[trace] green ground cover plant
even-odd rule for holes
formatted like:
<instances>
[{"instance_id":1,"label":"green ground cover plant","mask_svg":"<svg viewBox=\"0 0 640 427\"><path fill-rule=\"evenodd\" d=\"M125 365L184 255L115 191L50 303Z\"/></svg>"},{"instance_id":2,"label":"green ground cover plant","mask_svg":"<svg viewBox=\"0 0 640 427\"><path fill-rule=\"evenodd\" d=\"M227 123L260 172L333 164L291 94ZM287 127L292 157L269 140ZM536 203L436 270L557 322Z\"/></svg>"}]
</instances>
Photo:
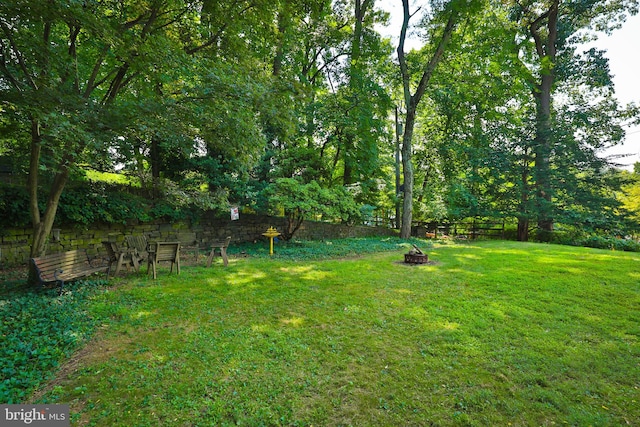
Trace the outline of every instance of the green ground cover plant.
<instances>
[{"instance_id":1,"label":"green ground cover plant","mask_svg":"<svg viewBox=\"0 0 640 427\"><path fill-rule=\"evenodd\" d=\"M389 237L385 238L353 238L318 240L296 240L284 241L276 239L273 255L269 255L269 246L268 242L261 241L253 243L246 242L238 244L233 244L229 247L228 252L239 256L246 255L257 257L297 261L326 259L357 256L379 252L403 250L407 251L415 245L424 250L431 246L431 242L414 238L406 240L401 240L397 238Z\"/></svg>"},{"instance_id":2,"label":"green ground cover plant","mask_svg":"<svg viewBox=\"0 0 640 427\"><path fill-rule=\"evenodd\" d=\"M87 308L91 318L104 320L99 333L51 383L32 398L34 402L71 403L74 425L112 426L129 425L390 425L627 425L640 420L640 258L634 253L528 243L486 241L436 245L428 250L431 263L412 267L401 262L409 245L375 253L352 252L355 256L328 259L312 256L299 259L258 256L234 257L228 268L189 266L178 276L162 270L156 282L143 274L129 276L115 290L98 295Z\"/></svg>"},{"instance_id":3,"label":"green ground cover plant","mask_svg":"<svg viewBox=\"0 0 640 427\"><path fill-rule=\"evenodd\" d=\"M24 274L19 275L15 274L4 275L0 289L0 368L0 403L20 403L27 399L30 393L43 382L52 377L57 368L81 346L84 345L95 329L97 319L87 315L87 309L92 298L106 290L106 280L83 281L68 284L62 296L57 289L43 290L24 287Z\"/></svg>"}]
</instances>

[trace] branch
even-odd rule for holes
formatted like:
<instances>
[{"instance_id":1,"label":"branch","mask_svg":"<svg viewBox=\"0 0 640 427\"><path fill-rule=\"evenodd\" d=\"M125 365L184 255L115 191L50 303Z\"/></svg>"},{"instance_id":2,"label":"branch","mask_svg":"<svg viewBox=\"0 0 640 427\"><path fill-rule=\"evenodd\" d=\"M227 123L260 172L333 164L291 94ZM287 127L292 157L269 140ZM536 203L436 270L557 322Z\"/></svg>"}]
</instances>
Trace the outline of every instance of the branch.
<instances>
[{"instance_id":1,"label":"branch","mask_svg":"<svg viewBox=\"0 0 640 427\"><path fill-rule=\"evenodd\" d=\"M408 0L402 0L403 6L403 19L397 51L398 58L403 84L403 89L405 104L408 107L411 101L410 84L410 78L408 70L408 66L406 61L404 49L405 42L409 21L411 17L409 10Z\"/></svg>"},{"instance_id":2,"label":"branch","mask_svg":"<svg viewBox=\"0 0 640 427\"><path fill-rule=\"evenodd\" d=\"M103 103L108 103L114 100L120 91L130 83L140 73L134 73L128 77L127 74L131 65L131 58L124 61L117 71L109 87L102 100ZM159 7L154 7L150 12L143 26L140 36L141 40L147 39L148 34L154 31L153 24L157 21L160 16L165 15L170 12L160 13ZM91 77L89 82L93 82L97 76L102 60L110 47L105 46L94 66ZM92 92L94 88L98 86L109 78L114 73L111 72L103 79L96 83L88 84L85 90L85 98ZM142 22L144 15L124 25L126 29L130 28L137 24ZM135 57L138 54L134 51L131 56Z\"/></svg>"},{"instance_id":3,"label":"branch","mask_svg":"<svg viewBox=\"0 0 640 427\"><path fill-rule=\"evenodd\" d=\"M197 52L213 45L218 41L220 37L223 32L227 27L227 22L220 27L216 33L205 42L200 45L185 49L186 53L191 55L197 53Z\"/></svg>"},{"instance_id":4,"label":"branch","mask_svg":"<svg viewBox=\"0 0 640 427\"><path fill-rule=\"evenodd\" d=\"M178 9L176 15L161 25L153 29L152 32L162 29L171 25L179 21L179 20L189 9L188 7L184 7L186 8ZM158 15L158 18L169 14L175 12L173 11L167 11Z\"/></svg>"},{"instance_id":5,"label":"branch","mask_svg":"<svg viewBox=\"0 0 640 427\"><path fill-rule=\"evenodd\" d=\"M335 62L341 57L346 56L350 55L349 54L348 52L342 52L333 56L329 61L325 61L323 65L320 67L310 76L309 81L313 83L319 74L323 72L327 67L331 65Z\"/></svg>"},{"instance_id":6,"label":"branch","mask_svg":"<svg viewBox=\"0 0 640 427\"><path fill-rule=\"evenodd\" d=\"M107 54L110 47L109 45L105 45L97 58L95 63L91 74L86 84L84 95L83 93L84 98L88 98L92 91L108 78L109 74L99 82L95 82L97 77L103 61Z\"/></svg>"},{"instance_id":7,"label":"branch","mask_svg":"<svg viewBox=\"0 0 640 427\"><path fill-rule=\"evenodd\" d=\"M75 70L74 75L74 88L79 91L79 81L77 63L77 39L79 34L82 28L69 23L68 25L69 29L69 43L68 54L71 60L74 65ZM67 70L61 78L61 86L64 85L68 78L71 73Z\"/></svg>"},{"instance_id":8,"label":"branch","mask_svg":"<svg viewBox=\"0 0 640 427\"><path fill-rule=\"evenodd\" d=\"M211 46L218 41L221 35L228 26L228 24L241 15L242 15L250 9L254 8L255 4L249 4L236 15L238 16L230 16L226 18L226 22L220 27L216 33L201 45L192 47L185 50L187 54L193 54L210 46Z\"/></svg>"},{"instance_id":9,"label":"branch","mask_svg":"<svg viewBox=\"0 0 640 427\"><path fill-rule=\"evenodd\" d=\"M544 45L538 32L539 28L543 25L544 20L548 18L554 9L554 7L557 12L557 3L558 2L554 1L549 9L534 20L529 26L529 31L534 39L536 50L540 58L545 57Z\"/></svg>"},{"instance_id":10,"label":"branch","mask_svg":"<svg viewBox=\"0 0 640 427\"><path fill-rule=\"evenodd\" d=\"M4 20L0 20L0 26L3 30L11 46L11 49L18 61L20 67L29 84L33 89L38 90L38 87L35 81L28 71L26 64L22 55L16 44L11 32L11 29L6 26Z\"/></svg>"},{"instance_id":11,"label":"branch","mask_svg":"<svg viewBox=\"0 0 640 427\"><path fill-rule=\"evenodd\" d=\"M126 22L123 26L123 29L127 30L132 28L140 22L142 21L145 15L144 13L137 18L131 21Z\"/></svg>"},{"instance_id":12,"label":"branch","mask_svg":"<svg viewBox=\"0 0 640 427\"><path fill-rule=\"evenodd\" d=\"M6 57L4 53L5 48L6 48L2 40L0 40L0 69L5 76L12 84L17 91L22 92L20 84L16 79L11 73L7 66L6 61Z\"/></svg>"},{"instance_id":13,"label":"branch","mask_svg":"<svg viewBox=\"0 0 640 427\"><path fill-rule=\"evenodd\" d=\"M130 64L126 61L118 70L108 89L103 98L103 103L107 103L114 100L119 91L123 86L124 78L129 68Z\"/></svg>"},{"instance_id":14,"label":"branch","mask_svg":"<svg viewBox=\"0 0 640 427\"><path fill-rule=\"evenodd\" d=\"M152 30L152 25L155 23L159 16L159 12L158 8L154 7L150 12L150 15L143 27L140 37L143 41Z\"/></svg>"},{"instance_id":15,"label":"branch","mask_svg":"<svg viewBox=\"0 0 640 427\"><path fill-rule=\"evenodd\" d=\"M550 58L555 62L556 52L556 46L558 27L558 0L553 2L553 3L549 11L549 17L548 24L549 34L547 42L547 53Z\"/></svg>"},{"instance_id":16,"label":"branch","mask_svg":"<svg viewBox=\"0 0 640 427\"><path fill-rule=\"evenodd\" d=\"M433 74L437 65L440 61L446 47L452 35L458 20L458 12L454 10L450 14L446 25L435 52L429 61L421 78L414 97L418 103L425 91L428 83Z\"/></svg>"}]
</instances>

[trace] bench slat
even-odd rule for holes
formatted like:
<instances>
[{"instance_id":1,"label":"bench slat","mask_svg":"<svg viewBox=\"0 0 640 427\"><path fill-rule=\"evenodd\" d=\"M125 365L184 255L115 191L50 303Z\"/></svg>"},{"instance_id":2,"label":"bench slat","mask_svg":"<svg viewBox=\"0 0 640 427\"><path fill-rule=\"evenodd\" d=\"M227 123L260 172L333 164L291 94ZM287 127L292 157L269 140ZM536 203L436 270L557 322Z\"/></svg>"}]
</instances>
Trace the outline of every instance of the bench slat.
<instances>
[{"instance_id":1,"label":"bench slat","mask_svg":"<svg viewBox=\"0 0 640 427\"><path fill-rule=\"evenodd\" d=\"M58 279L62 279L67 280L80 277L85 277L95 273L104 271L105 270L104 266L99 268L95 268L79 270L65 271L58 273Z\"/></svg>"},{"instance_id":2,"label":"bench slat","mask_svg":"<svg viewBox=\"0 0 640 427\"><path fill-rule=\"evenodd\" d=\"M50 262L44 263L40 262L36 262L36 265L40 268L44 270L52 269L56 268L78 265L84 264L88 262L86 258L83 260L61 260L57 262Z\"/></svg>"}]
</instances>

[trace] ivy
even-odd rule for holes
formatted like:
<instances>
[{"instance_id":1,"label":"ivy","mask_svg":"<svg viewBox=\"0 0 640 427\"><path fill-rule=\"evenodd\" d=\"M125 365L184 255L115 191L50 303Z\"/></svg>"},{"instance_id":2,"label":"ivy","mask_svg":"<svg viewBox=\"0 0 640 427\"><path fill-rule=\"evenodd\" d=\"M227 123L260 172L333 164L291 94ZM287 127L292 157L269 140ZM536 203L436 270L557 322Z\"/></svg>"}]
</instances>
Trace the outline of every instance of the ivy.
<instances>
[{"instance_id":1,"label":"ivy","mask_svg":"<svg viewBox=\"0 0 640 427\"><path fill-rule=\"evenodd\" d=\"M36 387L48 379L59 365L90 337L99 321L88 313L88 302L96 295L105 291L106 280L74 282L67 285L64 294L59 295L57 290L40 291L33 289L9 293L0 297L0 335L4 343L0 348L0 403L14 404L23 402Z\"/></svg>"}]
</instances>

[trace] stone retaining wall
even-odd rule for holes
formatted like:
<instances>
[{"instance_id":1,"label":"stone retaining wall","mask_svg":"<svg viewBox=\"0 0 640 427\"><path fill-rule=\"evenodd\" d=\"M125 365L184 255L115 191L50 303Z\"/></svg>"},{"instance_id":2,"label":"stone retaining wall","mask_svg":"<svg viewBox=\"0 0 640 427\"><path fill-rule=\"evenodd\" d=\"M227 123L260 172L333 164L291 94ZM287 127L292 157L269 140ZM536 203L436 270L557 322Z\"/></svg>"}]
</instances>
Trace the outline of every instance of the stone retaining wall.
<instances>
[{"instance_id":1,"label":"stone retaining wall","mask_svg":"<svg viewBox=\"0 0 640 427\"><path fill-rule=\"evenodd\" d=\"M63 228L59 230L59 239L54 238L53 232L47 245L46 253L55 253L78 249L87 249L91 257L104 255L101 241L114 241L120 245L124 245L124 236L131 234L143 234L153 241L180 241L186 245L196 245L206 248L209 241L232 236L231 246L236 242L249 242L267 239L261 234L272 226L282 231L286 220L281 217L271 217L245 214L235 221L211 217L205 218L199 223L191 224L183 222L169 223L150 223L139 225L94 225L90 229L72 228ZM306 221L296 233L295 238L310 240L353 237L397 236L397 231L381 227L351 226L340 224ZM27 263L29 258L32 229L1 229L0 234L0 269Z\"/></svg>"}]
</instances>

